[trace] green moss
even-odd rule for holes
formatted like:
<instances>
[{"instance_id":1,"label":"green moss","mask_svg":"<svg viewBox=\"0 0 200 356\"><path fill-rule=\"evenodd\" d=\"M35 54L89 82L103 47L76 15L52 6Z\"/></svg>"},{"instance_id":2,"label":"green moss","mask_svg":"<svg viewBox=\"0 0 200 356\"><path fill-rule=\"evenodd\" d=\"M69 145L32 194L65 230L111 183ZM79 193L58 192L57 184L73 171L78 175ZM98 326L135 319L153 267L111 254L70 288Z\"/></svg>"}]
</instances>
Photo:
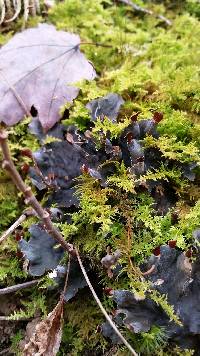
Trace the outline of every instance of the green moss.
<instances>
[{"instance_id":1,"label":"green moss","mask_svg":"<svg viewBox=\"0 0 200 356\"><path fill-rule=\"evenodd\" d=\"M198 63L198 55L199 51L198 40L200 32L199 21L185 13L173 19L173 25L167 29L156 26L158 20L148 16L142 19L135 17L125 6L110 6L110 2L100 0L94 3L90 0L83 2L71 0L61 4L50 11L50 20L56 23L57 27L79 33L82 41L107 43L112 44L112 48L94 47L86 44L82 47L89 59L93 61L95 67L102 75L94 82L81 84L81 96L80 101L76 101L75 107L71 109L74 119L82 129L83 122L88 119L83 103L111 91L121 93L129 104L128 112L139 109L141 118L151 114L151 110L163 111L164 119L160 125L160 132L166 134L175 136L182 140L191 141L197 126L193 124L192 114L199 111L199 92L200 94ZM75 18L69 15L73 13L80 14Z\"/></svg>"},{"instance_id":2,"label":"green moss","mask_svg":"<svg viewBox=\"0 0 200 356\"><path fill-rule=\"evenodd\" d=\"M177 240L177 246L184 249L188 245L192 243L193 241L192 237L192 233L195 229L199 227L200 215L200 201L198 198L198 200L194 206L189 209L189 211L184 212L184 208L181 217L181 218L177 226L171 226L169 230L168 231L168 240L173 239Z\"/></svg>"},{"instance_id":3,"label":"green moss","mask_svg":"<svg viewBox=\"0 0 200 356\"><path fill-rule=\"evenodd\" d=\"M23 335L21 330L20 330L12 337L11 338L11 346L10 348L13 353L18 356L20 356L19 345L20 341L23 339Z\"/></svg>"},{"instance_id":4,"label":"green moss","mask_svg":"<svg viewBox=\"0 0 200 356\"><path fill-rule=\"evenodd\" d=\"M9 32L5 34L0 34L0 45L4 45L12 36L13 32L12 34L12 31Z\"/></svg>"},{"instance_id":5,"label":"green moss","mask_svg":"<svg viewBox=\"0 0 200 356\"><path fill-rule=\"evenodd\" d=\"M36 313L44 317L47 315L47 310L46 297L43 292L33 291L30 295L26 300L22 299L21 301L22 307L19 311L15 310L13 314L9 316L10 321L11 320L19 320L24 318L27 319L35 317Z\"/></svg>"},{"instance_id":6,"label":"green moss","mask_svg":"<svg viewBox=\"0 0 200 356\"><path fill-rule=\"evenodd\" d=\"M83 354L94 349L98 352L98 350L102 350L106 347L107 343L103 337L99 333L95 332L96 328L103 322L102 313L98 309L95 302L92 298L88 298L88 295L84 297L84 293L83 291L82 296L72 303L66 305L65 312L66 326L65 324L62 340L61 349L58 355L66 355L66 353L61 353L63 348L63 352L70 351L70 355L74 356ZM68 343L67 347L64 347L64 342Z\"/></svg>"},{"instance_id":7,"label":"green moss","mask_svg":"<svg viewBox=\"0 0 200 356\"><path fill-rule=\"evenodd\" d=\"M160 304L173 320L178 321L172 307L168 303L166 297L153 294L148 283L140 280L141 275L138 265L152 253L152 249L171 240L176 240L178 248L184 250L192 246L192 231L199 227L200 215L200 190L196 183L189 184L187 180L182 178L180 165L196 161L199 165L200 132L199 115L200 110L199 45L200 29L199 16L200 12L198 3L192 0L182 1L159 1L149 2L138 0L137 4L152 9L155 13L162 14L172 20L172 26L167 27L156 17L135 12L129 7L121 5L110 0L69 0L59 3L50 10L48 20L59 28L79 34L81 41L81 51L92 61L97 72L97 78L93 82L84 81L78 84L81 93L72 106L67 104L60 110L69 109L70 118L64 121L68 124L75 124L84 132L90 119L89 113L85 106L87 102L110 92L120 93L125 101L116 124L107 120L97 120L91 132L100 146L99 132L110 132L111 138L116 138L130 122L130 118L133 113L138 113L138 119L151 118L154 111L162 112L164 117L158 126L160 138L145 137L145 146L158 148L167 161L174 162L174 168L167 164L161 166L159 170L149 171L138 179L144 183L149 180L170 182L177 195L177 202L175 208L179 214L179 221L173 225L170 211L164 216L155 214L152 198L146 193L135 194L135 188L140 181L122 164L116 164L116 172L108 179L106 188L102 188L98 181L85 174L80 177L77 191L80 201L80 211L71 214L72 224L58 224L65 238L78 246L82 255L87 257L95 271L100 290L106 286L116 289L129 289L142 296L151 293L153 300ZM84 355L95 350L103 354L108 344L100 335L94 332L96 328L104 319L88 293L84 291L66 305L66 321L59 355ZM166 345L167 339L164 330L155 326L148 332L137 336L127 332L126 337L141 355L155 354L161 356L168 355L192 355L193 351L176 348L170 351ZM5 230L20 214L24 207L21 198L13 200L17 193L8 177L1 172L0 205L2 213L0 221L0 230ZM19 169L22 162L30 162L20 156L21 149L27 147L37 151L39 143L27 130L28 118L10 130L11 151ZM18 279L27 278L21 270L21 262L14 257L18 245L13 240L9 239L2 250L6 257L0 270L0 277L3 283L11 283ZM44 299L45 291L49 286L48 277L44 277L39 289L38 299L33 295L34 302L27 296L22 311L16 312L14 318L22 316L33 317L37 307L46 314L46 304L52 304ZM120 262L123 267L123 273L115 280L109 278L100 263L102 257L106 255L107 245L114 251L119 248L122 252ZM101 300L109 313L114 307L112 301L100 293ZM116 355L128 355L127 350L120 347L116 351ZM0 36L0 43L5 43L11 34ZM27 229L32 222L27 220L23 225ZM22 22L17 22L12 29L21 27Z\"/></svg>"},{"instance_id":8,"label":"green moss","mask_svg":"<svg viewBox=\"0 0 200 356\"><path fill-rule=\"evenodd\" d=\"M4 282L4 283L6 286L14 284L16 279L22 279L27 277L27 273L22 269L22 265L18 259L16 258L14 254L12 255L5 255L5 257L3 258L1 258L0 275L0 283Z\"/></svg>"},{"instance_id":9,"label":"green moss","mask_svg":"<svg viewBox=\"0 0 200 356\"><path fill-rule=\"evenodd\" d=\"M8 129L10 146L13 155L15 155L19 154L22 149L27 148L28 148L33 151L37 150L40 146L38 140L35 136L31 134L28 128L29 123L31 122L31 118L27 117L20 122L16 125Z\"/></svg>"},{"instance_id":10,"label":"green moss","mask_svg":"<svg viewBox=\"0 0 200 356\"><path fill-rule=\"evenodd\" d=\"M165 329L161 327L153 326L148 333L140 333L142 334L138 337L137 344L137 351L145 355L156 355L159 350L164 348L167 342L167 335Z\"/></svg>"},{"instance_id":11,"label":"green moss","mask_svg":"<svg viewBox=\"0 0 200 356\"><path fill-rule=\"evenodd\" d=\"M17 200L13 200L13 196L17 197L17 193L16 189L8 176L4 174L4 173L1 169L0 172L0 223L0 234L2 234L4 230L6 230L9 225L16 220L19 215L21 210L19 204Z\"/></svg>"},{"instance_id":12,"label":"green moss","mask_svg":"<svg viewBox=\"0 0 200 356\"><path fill-rule=\"evenodd\" d=\"M196 147L195 142L190 142L187 144L184 143L179 140L179 142L175 136L173 136L169 137L164 135L157 138L159 139L155 139L151 136L148 136L144 139L145 147L158 147L164 157L173 160L179 161L183 163L192 162L199 162L199 150L197 146Z\"/></svg>"},{"instance_id":13,"label":"green moss","mask_svg":"<svg viewBox=\"0 0 200 356\"><path fill-rule=\"evenodd\" d=\"M153 290L150 296L151 298L156 304L161 306L166 313L170 319L170 322L173 321L180 326L182 326L183 325L181 321L177 315L175 314L173 306L169 304L167 300L167 296L165 295L160 295L157 291Z\"/></svg>"}]
</instances>

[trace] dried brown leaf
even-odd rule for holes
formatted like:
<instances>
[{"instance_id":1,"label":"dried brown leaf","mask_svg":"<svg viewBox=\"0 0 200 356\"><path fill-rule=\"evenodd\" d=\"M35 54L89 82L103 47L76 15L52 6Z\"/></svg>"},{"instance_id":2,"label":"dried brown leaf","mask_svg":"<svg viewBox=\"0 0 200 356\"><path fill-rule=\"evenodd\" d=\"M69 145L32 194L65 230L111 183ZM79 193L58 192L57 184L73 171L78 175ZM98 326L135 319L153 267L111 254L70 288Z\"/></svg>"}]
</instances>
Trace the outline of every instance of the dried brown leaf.
<instances>
[{"instance_id":1,"label":"dried brown leaf","mask_svg":"<svg viewBox=\"0 0 200 356\"><path fill-rule=\"evenodd\" d=\"M30 339L28 343L24 347L22 354L24 356L52 356L56 355L59 349L61 340L62 333L63 311L63 300L62 298L50 314L44 320L39 322L36 326L33 335Z\"/></svg>"}]
</instances>

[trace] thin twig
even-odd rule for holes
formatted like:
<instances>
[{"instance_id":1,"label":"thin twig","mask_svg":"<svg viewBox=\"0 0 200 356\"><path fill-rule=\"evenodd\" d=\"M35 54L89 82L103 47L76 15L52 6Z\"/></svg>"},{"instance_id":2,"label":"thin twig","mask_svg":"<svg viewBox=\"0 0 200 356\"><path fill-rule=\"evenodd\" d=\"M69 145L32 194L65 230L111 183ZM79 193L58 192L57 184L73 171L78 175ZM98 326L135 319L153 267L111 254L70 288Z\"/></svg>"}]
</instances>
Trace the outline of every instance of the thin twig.
<instances>
[{"instance_id":1,"label":"thin twig","mask_svg":"<svg viewBox=\"0 0 200 356\"><path fill-rule=\"evenodd\" d=\"M0 295L3 295L13 293L22 289L28 288L32 286L37 285L40 281L40 279L36 279L38 280L34 280L22 283L21 284L15 285L8 287L0 289Z\"/></svg>"},{"instance_id":2,"label":"thin twig","mask_svg":"<svg viewBox=\"0 0 200 356\"><path fill-rule=\"evenodd\" d=\"M34 215L33 211L28 210L26 211L11 225L3 234L0 239L0 244L15 231L16 228L27 219L28 216Z\"/></svg>"},{"instance_id":3,"label":"thin twig","mask_svg":"<svg viewBox=\"0 0 200 356\"><path fill-rule=\"evenodd\" d=\"M146 14L152 15L152 11L142 7L134 3L130 0L117 0L117 2L119 2L125 5L127 5L131 7L136 11L142 12Z\"/></svg>"},{"instance_id":4,"label":"thin twig","mask_svg":"<svg viewBox=\"0 0 200 356\"><path fill-rule=\"evenodd\" d=\"M0 350L0 355L4 355L4 354L8 355L10 350L10 348L7 348L5 349L1 351Z\"/></svg>"},{"instance_id":5,"label":"thin twig","mask_svg":"<svg viewBox=\"0 0 200 356\"><path fill-rule=\"evenodd\" d=\"M4 232L0 239L0 244L10 235L11 235L20 224L26 220L27 216L24 214L22 214L14 223L14 224L9 227L11 228L6 229L8 230Z\"/></svg>"},{"instance_id":6,"label":"thin twig","mask_svg":"<svg viewBox=\"0 0 200 356\"><path fill-rule=\"evenodd\" d=\"M127 348L128 348L132 355L137 356L139 356L127 341L124 337L119 330L116 325L110 317L104 308L95 291L89 279L86 271L82 263L78 250L75 248L78 261L83 274L89 287L91 292L92 292L94 298L98 305L100 309L111 326L115 332Z\"/></svg>"},{"instance_id":7,"label":"thin twig","mask_svg":"<svg viewBox=\"0 0 200 356\"><path fill-rule=\"evenodd\" d=\"M88 42L82 41L84 42L80 42L79 45L79 46L84 45L91 45L99 47L112 48L114 47L111 45L104 44L97 42Z\"/></svg>"},{"instance_id":8,"label":"thin twig","mask_svg":"<svg viewBox=\"0 0 200 356\"><path fill-rule=\"evenodd\" d=\"M0 316L0 321L10 321L12 322L25 321L31 320L33 318L27 317L28 318L22 317L22 318L20 317L16 319L11 319L11 317L9 316Z\"/></svg>"},{"instance_id":9,"label":"thin twig","mask_svg":"<svg viewBox=\"0 0 200 356\"><path fill-rule=\"evenodd\" d=\"M162 15L154 13L153 11L142 7L134 3L130 0L118 0L116 1L125 5L129 6L135 11L141 12L148 15L151 15L161 20L167 24L165 25L171 26L172 24L172 22L168 19Z\"/></svg>"},{"instance_id":10,"label":"thin twig","mask_svg":"<svg viewBox=\"0 0 200 356\"><path fill-rule=\"evenodd\" d=\"M37 215L43 222L47 232L63 247L66 251L74 256L75 252L72 245L66 242L61 234L53 224L50 217L49 213L44 209L34 195L30 187L26 185L17 170L11 158L9 146L7 142L8 134L5 130L0 130L0 145L2 149L3 159L2 168L8 171L14 183L21 193L22 192L25 198L25 204L29 205L33 208Z\"/></svg>"},{"instance_id":11,"label":"thin twig","mask_svg":"<svg viewBox=\"0 0 200 356\"><path fill-rule=\"evenodd\" d=\"M71 261L71 257L69 254L69 258L68 262L66 275L65 282L62 294L62 298L64 301L64 297L66 292L68 282L70 269Z\"/></svg>"}]
</instances>

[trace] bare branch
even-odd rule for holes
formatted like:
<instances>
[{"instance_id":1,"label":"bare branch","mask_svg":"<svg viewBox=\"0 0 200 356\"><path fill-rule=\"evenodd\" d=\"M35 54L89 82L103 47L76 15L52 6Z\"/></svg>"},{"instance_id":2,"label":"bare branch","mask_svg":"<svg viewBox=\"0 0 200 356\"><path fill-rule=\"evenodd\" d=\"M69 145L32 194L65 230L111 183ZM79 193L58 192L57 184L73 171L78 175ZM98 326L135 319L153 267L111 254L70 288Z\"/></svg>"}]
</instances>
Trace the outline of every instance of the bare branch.
<instances>
[{"instance_id":1,"label":"bare branch","mask_svg":"<svg viewBox=\"0 0 200 356\"><path fill-rule=\"evenodd\" d=\"M165 22L166 25L171 26L172 24L172 22L168 19L162 15L154 13L153 11L142 7L134 3L130 0L117 0L118 2L129 6L135 11L141 12L148 15L151 15L159 19L164 22Z\"/></svg>"},{"instance_id":2,"label":"bare branch","mask_svg":"<svg viewBox=\"0 0 200 356\"><path fill-rule=\"evenodd\" d=\"M7 229L3 234L0 239L0 244L15 231L15 229L25 221L28 216L34 215L34 211L29 209L30 210L25 211L13 224L13 225L9 226L11 227Z\"/></svg>"},{"instance_id":3,"label":"bare branch","mask_svg":"<svg viewBox=\"0 0 200 356\"><path fill-rule=\"evenodd\" d=\"M78 261L83 274L90 289L92 293L94 298L98 305L100 309L111 326L121 340L131 353L132 355L137 356L139 356L127 341L124 337L119 330L116 325L110 317L104 308L95 291L89 279L86 271L82 263L78 250L75 248Z\"/></svg>"},{"instance_id":4,"label":"bare branch","mask_svg":"<svg viewBox=\"0 0 200 356\"><path fill-rule=\"evenodd\" d=\"M6 229L8 230L4 232L0 239L0 244L10 235L11 235L20 224L26 220L26 216L27 215L23 214L13 223L15 224L11 225L9 229Z\"/></svg>"},{"instance_id":5,"label":"bare branch","mask_svg":"<svg viewBox=\"0 0 200 356\"><path fill-rule=\"evenodd\" d=\"M42 220L47 231L65 250L74 256L75 252L72 245L66 242L60 232L56 229L51 220L49 213L45 210L43 208L34 195L30 187L26 185L17 170L12 160L7 140L9 134L4 130L0 130L0 145L2 149L3 156L3 160L2 167L3 168L8 171L14 183L17 187L23 194L25 198L25 204L31 206L34 210L39 218Z\"/></svg>"},{"instance_id":6,"label":"bare branch","mask_svg":"<svg viewBox=\"0 0 200 356\"><path fill-rule=\"evenodd\" d=\"M37 284L40 282L40 279L36 279L38 280L34 280L26 282L16 285L15 285L8 287L0 289L0 295L3 295L13 293L19 290L23 289L28 288Z\"/></svg>"},{"instance_id":7,"label":"bare branch","mask_svg":"<svg viewBox=\"0 0 200 356\"><path fill-rule=\"evenodd\" d=\"M29 317L25 318L24 317L16 319L11 319L10 316L0 316L0 321L11 321L11 322L26 321L33 319Z\"/></svg>"}]
</instances>

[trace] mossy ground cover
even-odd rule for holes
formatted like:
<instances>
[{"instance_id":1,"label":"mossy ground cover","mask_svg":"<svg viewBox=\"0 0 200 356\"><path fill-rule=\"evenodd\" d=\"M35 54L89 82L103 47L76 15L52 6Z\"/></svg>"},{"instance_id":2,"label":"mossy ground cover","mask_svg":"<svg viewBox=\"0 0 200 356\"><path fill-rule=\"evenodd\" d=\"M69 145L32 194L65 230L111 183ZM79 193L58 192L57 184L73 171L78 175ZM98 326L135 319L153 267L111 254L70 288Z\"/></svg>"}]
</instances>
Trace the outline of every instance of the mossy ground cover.
<instances>
[{"instance_id":1,"label":"mossy ground cover","mask_svg":"<svg viewBox=\"0 0 200 356\"><path fill-rule=\"evenodd\" d=\"M77 193L80 198L80 208L78 212L72 212L72 224L60 223L59 226L66 239L70 239L79 249L82 255L88 258L96 274L92 277L100 297L103 304L110 313L114 307L112 300L101 291L108 287L112 289L128 289L142 297L149 288L149 284L141 280L139 265L149 256L155 248L170 241L176 241L177 248L187 251L192 245L192 232L200 226L199 182L198 173L200 137L200 83L199 73L200 4L196 1L165 1L161 2L137 1L138 5L146 7L155 13L165 16L173 23L169 26L155 16L133 11L132 7L110 0L70 0L59 3L49 11L48 17L37 19L53 24L59 29L79 34L82 42L81 49L93 64L98 76L93 82L79 82L80 93L72 106L63 108L69 110L69 118L66 123L75 125L82 131L87 130L90 117L85 106L89 101L105 95L111 92L120 94L125 102L118 119L118 125L112 123L108 120L97 120L92 130L93 134L100 146L99 132L110 132L111 139L116 140L123 130L132 122L131 118L137 114L137 120L152 118L154 112L162 112L163 118L157 127L160 135L158 139L148 136L144 140L145 148L158 148L163 158L174 162L173 167L163 165L157 170L147 172L143 180L165 180L171 184L176 197L173 207L164 214L156 214L153 205L153 200L147 192L134 193L136 182L132 181L124 164L119 164L107 187L102 189L95 179L84 174L80 179ZM109 351L116 355L127 355L127 350L120 346L112 346L100 333L95 332L104 320L88 291L84 289L65 306L66 321L59 355L102 355ZM141 355L193 355L193 350L182 350L175 343L170 344L164 329L154 326L147 333L133 334L124 329L127 339ZM57 301L58 293L54 295L47 289L50 283L48 277L44 277L36 292L32 290L18 293L22 309L15 311L13 318L23 317L32 318L38 313L45 315ZM0 179L0 228L1 234L20 215L24 208L22 197L16 191L9 178L1 170ZM2 287L25 281L29 278L23 268L23 262L17 253L17 242L11 236L1 247L2 251L0 273ZM40 145L28 131L28 119L11 129L10 140L13 156L19 169L21 160L20 151L26 147L36 150ZM122 256L120 260L123 270L117 279L110 279L102 268L100 261L106 254L107 245L114 251L120 249ZM180 172L180 165L196 163L196 180L191 181L183 177ZM152 292L152 298L161 305L170 317L177 321L172 307L167 303L166 299ZM20 338L18 333L12 340L14 353L18 354L16 344ZM1 44L13 34L9 31L0 36ZM24 224L25 233L32 222L27 220ZM19 22L13 25L13 31L19 28ZM28 25L33 26L33 19ZM174 221L175 214L179 217Z\"/></svg>"}]
</instances>

